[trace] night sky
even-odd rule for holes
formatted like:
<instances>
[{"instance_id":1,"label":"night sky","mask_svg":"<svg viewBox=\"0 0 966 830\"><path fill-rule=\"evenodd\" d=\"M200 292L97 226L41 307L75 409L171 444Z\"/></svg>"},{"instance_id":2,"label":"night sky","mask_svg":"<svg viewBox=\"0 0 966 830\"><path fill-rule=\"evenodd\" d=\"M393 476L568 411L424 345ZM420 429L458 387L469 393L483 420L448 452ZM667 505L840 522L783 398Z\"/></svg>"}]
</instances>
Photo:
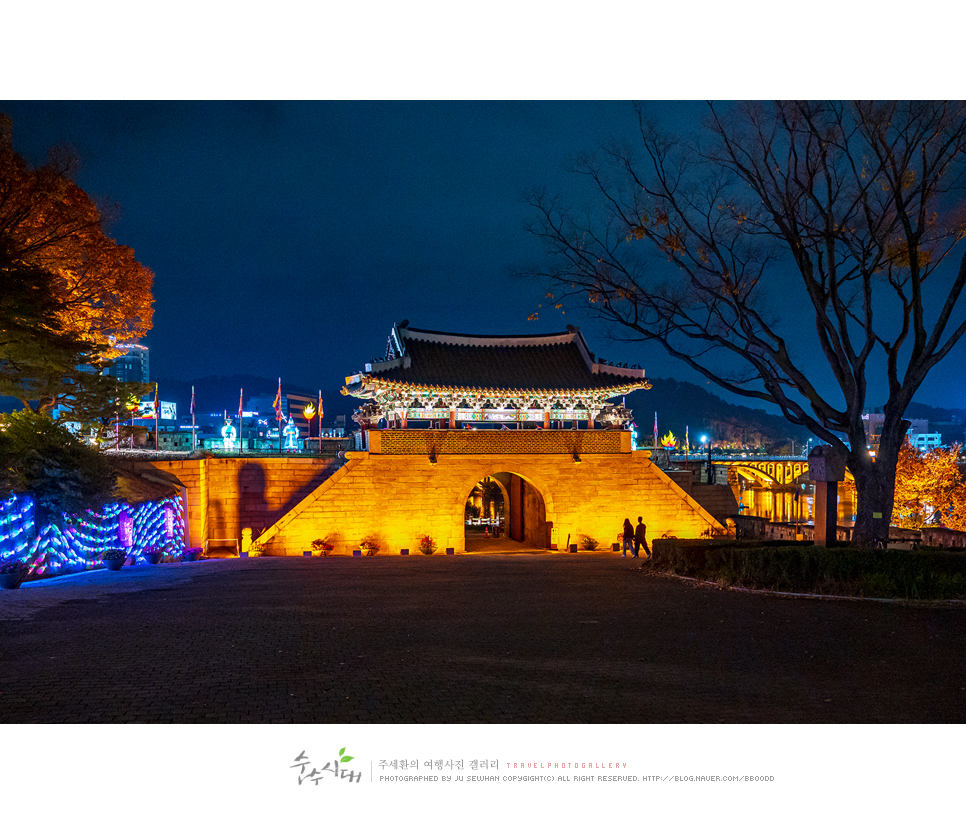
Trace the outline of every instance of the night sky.
<instances>
[{"instance_id":1,"label":"night sky","mask_svg":"<svg viewBox=\"0 0 966 830\"><path fill-rule=\"evenodd\" d=\"M154 326L149 335L152 379L194 380L208 375L254 374L313 389L333 390L367 361L384 354L391 324L406 318L416 328L472 333L514 334L562 331L569 322L582 326L593 351L611 361L641 364L651 377L672 377L707 384L654 346L629 347L609 342L588 320L544 311L536 323L526 320L542 298L542 286L510 277L507 271L541 256L540 244L523 227L535 215L522 199L525 191L541 186L579 203L590 195L566 168L573 156L615 139L634 138L636 115L627 101L313 102L106 102L0 101L0 110L12 116L15 149L39 163L53 144L69 144L82 162L76 180L93 197L119 205L119 215L108 231L154 272ZM937 406L966 406L966 362L962 343L940 372L935 372L916 399ZM706 108L702 102L651 102L647 105L668 129L684 131L697 125ZM880 403L873 388L868 404Z\"/></svg>"},{"instance_id":2,"label":"night sky","mask_svg":"<svg viewBox=\"0 0 966 830\"><path fill-rule=\"evenodd\" d=\"M0 107L13 118L15 147L32 161L43 161L48 146L66 142L82 160L77 182L94 197L118 203L121 212L110 233L154 272L154 327L147 339L154 377L185 379L248 372L313 387L334 388L366 361L383 353L392 323L406 318L414 327L473 333L539 333L563 330L570 319L562 315L528 323L542 295L540 286L508 277L507 270L540 255L539 245L522 227L531 214L521 195L532 187L560 185L569 157L634 130L635 114L631 103L430 102L208 103L2 102ZM659 105L672 119L701 109L694 103ZM591 345L607 357L600 342Z\"/></svg>"}]
</instances>

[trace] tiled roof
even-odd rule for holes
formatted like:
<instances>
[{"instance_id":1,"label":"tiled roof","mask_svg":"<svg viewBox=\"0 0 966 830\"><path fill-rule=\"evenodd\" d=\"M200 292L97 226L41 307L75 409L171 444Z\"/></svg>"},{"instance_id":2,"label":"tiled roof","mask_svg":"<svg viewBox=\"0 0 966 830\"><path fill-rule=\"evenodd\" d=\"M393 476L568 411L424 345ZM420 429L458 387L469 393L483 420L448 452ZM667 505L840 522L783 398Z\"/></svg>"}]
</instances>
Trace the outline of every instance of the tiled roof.
<instances>
[{"instance_id":1,"label":"tiled roof","mask_svg":"<svg viewBox=\"0 0 966 830\"><path fill-rule=\"evenodd\" d=\"M392 381L415 386L457 389L578 391L646 386L642 371L607 371L607 365L600 364L593 370L593 360L576 328L559 335L520 337L495 337L456 335L400 328L395 329L408 359L373 365L369 375L375 381Z\"/></svg>"}]
</instances>

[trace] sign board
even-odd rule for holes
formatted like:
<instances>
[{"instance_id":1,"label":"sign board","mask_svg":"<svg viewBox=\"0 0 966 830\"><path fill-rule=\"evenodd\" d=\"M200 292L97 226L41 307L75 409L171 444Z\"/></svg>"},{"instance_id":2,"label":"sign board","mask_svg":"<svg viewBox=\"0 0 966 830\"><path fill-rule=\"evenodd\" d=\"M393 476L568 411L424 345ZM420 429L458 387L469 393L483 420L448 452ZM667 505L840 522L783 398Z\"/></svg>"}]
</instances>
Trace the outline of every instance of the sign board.
<instances>
[{"instance_id":1,"label":"sign board","mask_svg":"<svg viewBox=\"0 0 966 830\"><path fill-rule=\"evenodd\" d=\"M175 402L160 401L160 420L177 420L177 411ZM155 416L154 404L153 400L141 401L136 418L153 420Z\"/></svg>"}]
</instances>

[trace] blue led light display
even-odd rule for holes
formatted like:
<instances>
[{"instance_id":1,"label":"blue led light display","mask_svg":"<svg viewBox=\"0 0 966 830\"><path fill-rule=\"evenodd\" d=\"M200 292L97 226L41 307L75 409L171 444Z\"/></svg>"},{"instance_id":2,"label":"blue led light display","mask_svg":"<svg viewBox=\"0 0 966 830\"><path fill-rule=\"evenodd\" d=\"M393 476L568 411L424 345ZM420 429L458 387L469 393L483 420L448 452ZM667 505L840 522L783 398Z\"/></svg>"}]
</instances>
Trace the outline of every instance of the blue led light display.
<instances>
[{"instance_id":1,"label":"blue led light display","mask_svg":"<svg viewBox=\"0 0 966 830\"><path fill-rule=\"evenodd\" d=\"M26 561L30 567L28 577L60 574L102 567L100 555L109 550L122 549L141 562L146 551L160 551L166 556L176 557L182 549L185 528L182 501L176 497L134 505L123 503L108 504L99 511L87 511L79 516L64 516L60 525L50 524L36 531L33 500L28 496L14 496L0 503L0 561L5 563L14 560ZM122 516L131 519L129 544L122 544L121 524Z\"/></svg>"}]
</instances>

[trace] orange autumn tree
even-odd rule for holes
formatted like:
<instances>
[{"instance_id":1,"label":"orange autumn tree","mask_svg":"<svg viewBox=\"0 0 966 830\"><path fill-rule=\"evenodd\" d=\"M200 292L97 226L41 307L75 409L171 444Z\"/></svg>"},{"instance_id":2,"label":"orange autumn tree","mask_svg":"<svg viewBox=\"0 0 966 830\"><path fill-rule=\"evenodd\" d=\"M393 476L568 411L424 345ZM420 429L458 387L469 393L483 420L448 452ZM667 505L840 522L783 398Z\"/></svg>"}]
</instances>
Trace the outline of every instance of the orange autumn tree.
<instances>
[{"instance_id":1,"label":"orange autumn tree","mask_svg":"<svg viewBox=\"0 0 966 830\"><path fill-rule=\"evenodd\" d=\"M153 272L136 260L132 249L119 244L104 232L105 219L99 206L70 178L75 162L62 150L53 150L45 164L33 167L13 149L11 120L0 112L0 245L7 260L25 268L40 269L52 275L52 289L58 304L58 320L62 331L101 348L104 360L119 356L114 345L138 340L151 328Z\"/></svg>"},{"instance_id":2,"label":"orange autumn tree","mask_svg":"<svg viewBox=\"0 0 966 830\"><path fill-rule=\"evenodd\" d=\"M935 523L952 529L966 531L966 487L960 466L960 447L957 443L951 448L937 448L924 454L905 442L900 449L897 468L893 518L893 524L899 527L917 529L926 524Z\"/></svg>"}]
</instances>

